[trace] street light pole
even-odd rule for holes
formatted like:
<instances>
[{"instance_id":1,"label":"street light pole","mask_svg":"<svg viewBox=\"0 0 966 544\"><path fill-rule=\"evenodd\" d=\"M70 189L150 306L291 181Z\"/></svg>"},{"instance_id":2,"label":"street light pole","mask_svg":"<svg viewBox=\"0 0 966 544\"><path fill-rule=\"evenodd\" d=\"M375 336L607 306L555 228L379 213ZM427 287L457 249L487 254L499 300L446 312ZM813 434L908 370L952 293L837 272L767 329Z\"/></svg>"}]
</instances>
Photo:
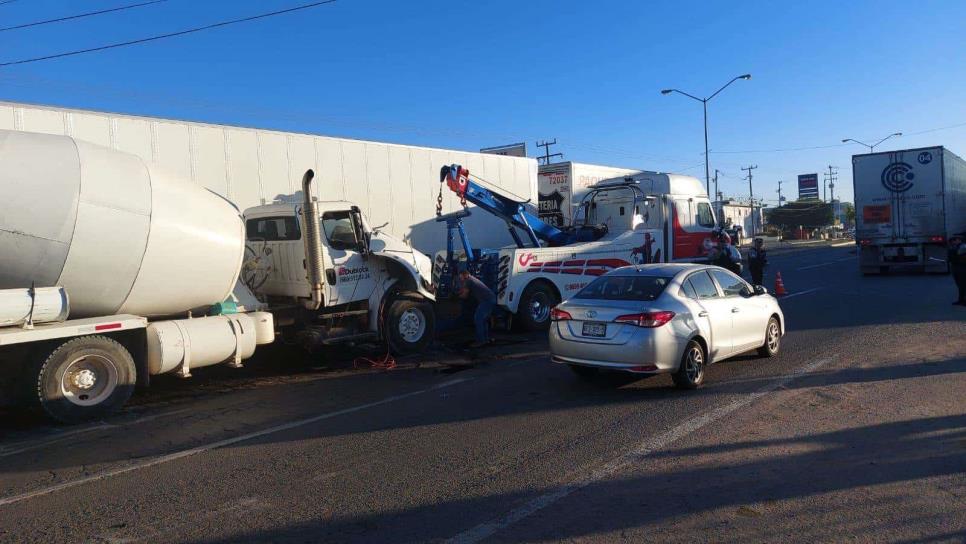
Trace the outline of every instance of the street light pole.
<instances>
[{"instance_id":1,"label":"street light pole","mask_svg":"<svg viewBox=\"0 0 966 544\"><path fill-rule=\"evenodd\" d=\"M897 132L889 135L883 138L877 142L871 145L851 138L842 139L842 143L846 143L851 142L859 144L868 147L870 151L870 153L874 153L874 148L890 138L895 137L902 136L902 132Z\"/></svg>"},{"instance_id":2,"label":"street light pole","mask_svg":"<svg viewBox=\"0 0 966 544\"><path fill-rule=\"evenodd\" d=\"M707 103L726 88L739 79L747 80L751 80L751 74L743 74L732 79L712 94L704 99L676 89L664 89L660 92L664 95L668 95L675 92L700 102L702 102L703 106L704 133L705 153L706 179L706 191L709 196L711 195L710 186L710 175L709 154L708 133L707 110Z\"/></svg>"},{"instance_id":3,"label":"street light pole","mask_svg":"<svg viewBox=\"0 0 966 544\"><path fill-rule=\"evenodd\" d=\"M706 177L706 192L710 195L710 180L709 157L708 131L707 112L707 99L702 100L703 106L704 136L705 157Z\"/></svg>"}]
</instances>

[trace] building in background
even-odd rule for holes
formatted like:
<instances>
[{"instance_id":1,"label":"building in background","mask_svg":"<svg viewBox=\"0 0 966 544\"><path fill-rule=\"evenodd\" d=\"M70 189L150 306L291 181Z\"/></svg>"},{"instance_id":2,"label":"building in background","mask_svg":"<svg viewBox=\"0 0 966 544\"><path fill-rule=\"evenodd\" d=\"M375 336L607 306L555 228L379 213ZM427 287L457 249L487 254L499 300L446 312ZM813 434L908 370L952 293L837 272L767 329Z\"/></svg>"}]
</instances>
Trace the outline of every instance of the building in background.
<instances>
[{"instance_id":1,"label":"building in background","mask_svg":"<svg viewBox=\"0 0 966 544\"><path fill-rule=\"evenodd\" d=\"M763 215L761 205L756 202L753 206L748 200L724 199L714 203L716 215L721 225L730 230L735 227L741 227L742 237L748 237L755 233L760 234L763 230Z\"/></svg>"},{"instance_id":2,"label":"building in background","mask_svg":"<svg viewBox=\"0 0 966 544\"><path fill-rule=\"evenodd\" d=\"M430 255L446 247L446 228L435 221L440 167L455 163L465 166L486 185L525 201L537 202L537 164L535 159L507 155L487 154L285 132L6 102L0 102L0 129L64 135L136 155L227 198L241 209L281 199L300 198L300 180L307 168L315 169L320 201L347 200L359 206L374 225L410 243L415 248ZM477 212L464 220L475 244L486 247L498 247L514 243L502 221L488 214ZM459 199L449 190L443 192L443 214L461 209Z\"/></svg>"}]
</instances>

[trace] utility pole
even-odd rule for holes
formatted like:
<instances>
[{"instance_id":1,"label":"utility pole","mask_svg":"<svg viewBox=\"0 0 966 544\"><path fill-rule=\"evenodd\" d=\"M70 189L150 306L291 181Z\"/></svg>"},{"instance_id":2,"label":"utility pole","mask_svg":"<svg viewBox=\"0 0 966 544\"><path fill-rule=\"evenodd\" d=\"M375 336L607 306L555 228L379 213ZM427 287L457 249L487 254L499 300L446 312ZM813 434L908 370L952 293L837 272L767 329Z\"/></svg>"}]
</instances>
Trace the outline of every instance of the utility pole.
<instances>
[{"instance_id":1,"label":"utility pole","mask_svg":"<svg viewBox=\"0 0 966 544\"><path fill-rule=\"evenodd\" d=\"M782 201L781 186L783 182L782 180L778 180L778 191L777 189L778 197L778 207L781 207L782 203Z\"/></svg>"},{"instance_id":2,"label":"utility pole","mask_svg":"<svg viewBox=\"0 0 966 544\"><path fill-rule=\"evenodd\" d=\"M829 170L828 177L829 201L834 201L834 183L837 179L837 170L832 170L838 168L832 165L828 165Z\"/></svg>"},{"instance_id":3,"label":"utility pole","mask_svg":"<svg viewBox=\"0 0 966 544\"><path fill-rule=\"evenodd\" d=\"M834 175L839 173L831 169L835 168L839 168L836 166L832 166L831 163L828 167L828 174L825 174L825 180L822 184L822 200L829 202L830 200L825 197L825 184L828 184L829 191L834 195L835 193L835 180L839 179Z\"/></svg>"},{"instance_id":4,"label":"utility pole","mask_svg":"<svg viewBox=\"0 0 966 544\"><path fill-rule=\"evenodd\" d=\"M563 157L563 153L555 153L551 154L549 151L550 146L558 144L555 138L551 141L536 142L536 147L545 147L545 152L543 156L537 159L543 158L543 164L550 164L550 159L554 157Z\"/></svg>"},{"instance_id":5,"label":"utility pole","mask_svg":"<svg viewBox=\"0 0 966 544\"><path fill-rule=\"evenodd\" d=\"M749 183L750 206L752 215L751 227L751 237L754 238L756 234L756 221L753 190L752 180L753 178L752 171L759 167L756 165L750 165L748 168L743 167L740 169L747 172L747 179Z\"/></svg>"},{"instance_id":6,"label":"utility pole","mask_svg":"<svg viewBox=\"0 0 966 544\"><path fill-rule=\"evenodd\" d=\"M714 181L715 193L714 193L716 198L718 197L719 193L718 182L718 178L719 170L715 169Z\"/></svg>"}]
</instances>

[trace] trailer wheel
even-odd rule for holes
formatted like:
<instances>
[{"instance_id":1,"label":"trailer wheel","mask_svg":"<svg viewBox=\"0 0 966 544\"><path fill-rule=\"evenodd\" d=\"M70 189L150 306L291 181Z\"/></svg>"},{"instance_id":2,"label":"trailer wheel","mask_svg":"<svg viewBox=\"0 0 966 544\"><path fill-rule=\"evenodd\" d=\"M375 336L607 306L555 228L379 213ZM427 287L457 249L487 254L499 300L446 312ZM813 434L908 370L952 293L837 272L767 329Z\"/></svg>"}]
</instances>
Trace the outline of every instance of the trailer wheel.
<instances>
[{"instance_id":1,"label":"trailer wheel","mask_svg":"<svg viewBox=\"0 0 966 544\"><path fill-rule=\"evenodd\" d=\"M550 310L561 301L551 286L542 282L534 282L526 287L520 299L517 315L523 328L528 331L535 331L548 330L550 325Z\"/></svg>"},{"instance_id":2,"label":"trailer wheel","mask_svg":"<svg viewBox=\"0 0 966 544\"><path fill-rule=\"evenodd\" d=\"M38 357L36 402L51 418L64 423L77 423L103 417L115 411L125 404L133 392L136 380L136 366L130 353L121 344L103 335L72 338Z\"/></svg>"},{"instance_id":3,"label":"trailer wheel","mask_svg":"<svg viewBox=\"0 0 966 544\"><path fill-rule=\"evenodd\" d=\"M435 331L435 315L433 306L423 299L414 297L401 297L391 301L386 312L386 324L390 349L394 354L401 355L419 352L427 348L433 339Z\"/></svg>"}]
</instances>

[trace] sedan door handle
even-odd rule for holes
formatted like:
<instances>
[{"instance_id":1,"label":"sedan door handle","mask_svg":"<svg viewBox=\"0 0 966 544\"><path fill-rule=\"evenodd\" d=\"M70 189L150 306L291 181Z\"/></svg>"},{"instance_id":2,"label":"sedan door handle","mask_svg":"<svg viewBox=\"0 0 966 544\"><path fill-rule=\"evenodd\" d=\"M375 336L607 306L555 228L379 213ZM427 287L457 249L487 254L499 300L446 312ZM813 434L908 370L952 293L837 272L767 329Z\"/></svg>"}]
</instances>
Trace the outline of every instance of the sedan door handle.
<instances>
[{"instance_id":1,"label":"sedan door handle","mask_svg":"<svg viewBox=\"0 0 966 544\"><path fill-rule=\"evenodd\" d=\"M733 307L731 310L732 313L739 313L740 311L740 309L736 307Z\"/></svg>"},{"instance_id":2,"label":"sedan door handle","mask_svg":"<svg viewBox=\"0 0 966 544\"><path fill-rule=\"evenodd\" d=\"M700 317L706 317L708 316L708 312L706 311L702 311L697 314Z\"/></svg>"}]
</instances>

